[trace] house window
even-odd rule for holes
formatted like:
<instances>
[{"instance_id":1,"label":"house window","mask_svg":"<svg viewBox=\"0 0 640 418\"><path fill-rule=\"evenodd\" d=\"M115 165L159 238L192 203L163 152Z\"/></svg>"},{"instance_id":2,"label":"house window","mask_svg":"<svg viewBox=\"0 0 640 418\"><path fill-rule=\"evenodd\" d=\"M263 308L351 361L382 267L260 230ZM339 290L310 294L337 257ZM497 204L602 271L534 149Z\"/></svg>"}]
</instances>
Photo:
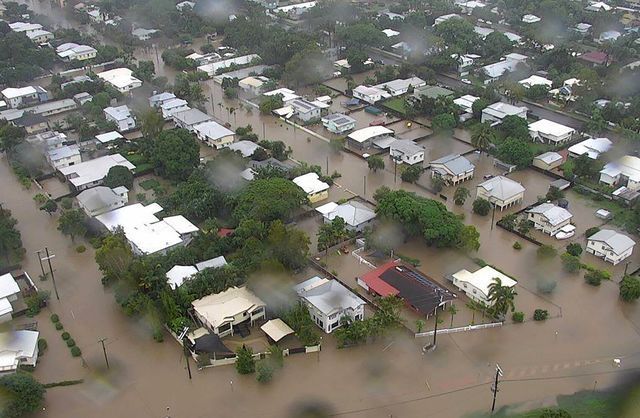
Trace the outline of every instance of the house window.
<instances>
[{"instance_id":1,"label":"house window","mask_svg":"<svg viewBox=\"0 0 640 418\"><path fill-rule=\"evenodd\" d=\"M324 328L324 324L322 320L318 319L316 319L316 323L322 328Z\"/></svg>"},{"instance_id":2,"label":"house window","mask_svg":"<svg viewBox=\"0 0 640 418\"><path fill-rule=\"evenodd\" d=\"M338 327L339 325L339 321L335 321L334 323L330 324L329 330L331 331L332 330Z\"/></svg>"},{"instance_id":3,"label":"house window","mask_svg":"<svg viewBox=\"0 0 640 418\"><path fill-rule=\"evenodd\" d=\"M219 328L218 326L218 333L222 333L227 331L231 329L231 323L227 323L223 325L222 324Z\"/></svg>"}]
</instances>

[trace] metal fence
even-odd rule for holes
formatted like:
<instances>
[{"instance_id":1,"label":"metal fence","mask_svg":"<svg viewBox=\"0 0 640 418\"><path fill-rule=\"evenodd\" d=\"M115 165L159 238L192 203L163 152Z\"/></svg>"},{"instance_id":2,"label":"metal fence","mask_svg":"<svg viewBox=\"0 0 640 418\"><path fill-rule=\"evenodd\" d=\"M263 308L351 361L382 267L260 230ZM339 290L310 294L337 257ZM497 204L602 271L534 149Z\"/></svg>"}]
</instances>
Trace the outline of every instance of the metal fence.
<instances>
[{"instance_id":1,"label":"metal fence","mask_svg":"<svg viewBox=\"0 0 640 418\"><path fill-rule=\"evenodd\" d=\"M493 322L495 323L490 323L474 325L469 325L461 327L443 329L437 330L438 334L451 334L455 333L471 331L490 328L501 327L503 324L503 322ZM428 331L426 332L416 333L414 338L433 336L434 331Z\"/></svg>"}]
</instances>

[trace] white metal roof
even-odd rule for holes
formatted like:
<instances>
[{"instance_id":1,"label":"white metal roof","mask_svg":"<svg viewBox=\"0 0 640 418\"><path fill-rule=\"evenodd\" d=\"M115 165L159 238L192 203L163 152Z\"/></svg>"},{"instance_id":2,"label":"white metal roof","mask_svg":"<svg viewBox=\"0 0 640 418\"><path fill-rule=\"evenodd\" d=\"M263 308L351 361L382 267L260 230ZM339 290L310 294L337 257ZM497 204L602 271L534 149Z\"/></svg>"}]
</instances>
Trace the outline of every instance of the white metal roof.
<instances>
[{"instance_id":1,"label":"white metal roof","mask_svg":"<svg viewBox=\"0 0 640 418\"><path fill-rule=\"evenodd\" d=\"M235 316L245 312L251 311L257 308L267 306L264 302L249 290L245 287L232 287L221 293L209 295L197 300L193 301L192 305L197 313L208 322L211 326L215 328L232 321Z\"/></svg>"},{"instance_id":2,"label":"white metal roof","mask_svg":"<svg viewBox=\"0 0 640 418\"><path fill-rule=\"evenodd\" d=\"M214 121L209 121L197 125L194 127L195 131L206 137L214 140L234 135L234 132L228 129L222 125Z\"/></svg>"},{"instance_id":3,"label":"white metal roof","mask_svg":"<svg viewBox=\"0 0 640 418\"><path fill-rule=\"evenodd\" d=\"M553 226L558 225L572 218L572 214L567 210L551 203L544 203L527 210L527 213L539 214L546 218L549 223Z\"/></svg>"},{"instance_id":4,"label":"white metal roof","mask_svg":"<svg viewBox=\"0 0 640 418\"><path fill-rule=\"evenodd\" d=\"M296 92L287 88L279 88L262 94L265 96L273 96L279 94L283 96L282 99L284 104L292 100L299 98L300 96L295 93Z\"/></svg>"},{"instance_id":5,"label":"white metal roof","mask_svg":"<svg viewBox=\"0 0 640 418\"><path fill-rule=\"evenodd\" d=\"M294 289L299 296L315 307L324 314L328 316L336 312L342 311L346 309L357 309L358 307L366 304L363 300L348 289L336 280L330 280L316 276L294 286Z\"/></svg>"},{"instance_id":6,"label":"white metal roof","mask_svg":"<svg viewBox=\"0 0 640 418\"><path fill-rule=\"evenodd\" d=\"M283 321L279 318L276 318L265 323L261 328L273 341L277 342L286 336L294 333L294 331Z\"/></svg>"},{"instance_id":7,"label":"white metal roof","mask_svg":"<svg viewBox=\"0 0 640 418\"><path fill-rule=\"evenodd\" d=\"M187 266L175 265L166 273L167 281L171 289L175 289L183 284L185 280L187 280L197 273L199 271L193 266Z\"/></svg>"},{"instance_id":8,"label":"white metal roof","mask_svg":"<svg viewBox=\"0 0 640 418\"><path fill-rule=\"evenodd\" d=\"M174 230L181 234L186 234L198 231L199 229L182 215L172 216L166 217L162 220L170 225Z\"/></svg>"},{"instance_id":9,"label":"white metal roof","mask_svg":"<svg viewBox=\"0 0 640 418\"><path fill-rule=\"evenodd\" d=\"M293 182L301 188L303 189L306 194L313 194L321 192L325 190L329 189L330 186L326 183L320 180L318 174L314 172L311 172L295 178L294 177Z\"/></svg>"},{"instance_id":10,"label":"white metal roof","mask_svg":"<svg viewBox=\"0 0 640 418\"><path fill-rule=\"evenodd\" d=\"M608 174L614 176L614 177L620 174L623 174L627 177L635 181L640 181L640 158L633 156L626 155L615 161L607 164L606 164L600 172Z\"/></svg>"},{"instance_id":11,"label":"white metal roof","mask_svg":"<svg viewBox=\"0 0 640 418\"><path fill-rule=\"evenodd\" d=\"M101 143L107 143L115 140L124 138L120 133L115 131L105 133L96 135L96 140Z\"/></svg>"},{"instance_id":12,"label":"white metal roof","mask_svg":"<svg viewBox=\"0 0 640 418\"><path fill-rule=\"evenodd\" d=\"M16 369L20 359L27 358L31 358L36 355L39 332L28 330L19 330L0 334L0 370L4 371Z\"/></svg>"},{"instance_id":13,"label":"white metal roof","mask_svg":"<svg viewBox=\"0 0 640 418\"><path fill-rule=\"evenodd\" d=\"M210 268L220 268L228 264L224 256L218 256L195 264L196 268L200 271Z\"/></svg>"},{"instance_id":14,"label":"white metal roof","mask_svg":"<svg viewBox=\"0 0 640 418\"><path fill-rule=\"evenodd\" d=\"M562 155L556 152L550 151L549 151L535 157L534 159L536 159L542 161L547 164L551 164L557 161L559 161L563 159Z\"/></svg>"},{"instance_id":15,"label":"white metal roof","mask_svg":"<svg viewBox=\"0 0 640 418\"><path fill-rule=\"evenodd\" d=\"M127 105L122 105L115 107L106 107L103 112L118 121L127 119L131 117L131 112Z\"/></svg>"},{"instance_id":16,"label":"white metal roof","mask_svg":"<svg viewBox=\"0 0 640 418\"><path fill-rule=\"evenodd\" d=\"M11 296L15 294L20 293L20 289L17 283L10 272L5 274L0 276L0 298L5 298Z\"/></svg>"},{"instance_id":17,"label":"white metal roof","mask_svg":"<svg viewBox=\"0 0 640 418\"><path fill-rule=\"evenodd\" d=\"M390 129L383 126L371 126L361 129L357 130L349 134L348 138L360 143L364 142L374 137L385 135L391 135L395 132Z\"/></svg>"},{"instance_id":18,"label":"white metal roof","mask_svg":"<svg viewBox=\"0 0 640 418\"><path fill-rule=\"evenodd\" d=\"M489 286L493 283L495 278L499 278L503 287L514 287L517 283L516 281L491 267L492 266L486 266L472 273L465 269L459 271L453 274L454 279L460 281L469 283L483 293L485 298L487 298L489 293Z\"/></svg>"},{"instance_id":19,"label":"white metal roof","mask_svg":"<svg viewBox=\"0 0 640 418\"><path fill-rule=\"evenodd\" d=\"M131 85L132 84L143 84L140 80L132 76L132 70L125 68L116 68L111 70L105 71L97 74L97 76L119 89L122 89Z\"/></svg>"},{"instance_id":20,"label":"white metal roof","mask_svg":"<svg viewBox=\"0 0 640 418\"><path fill-rule=\"evenodd\" d=\"M12 88L10 87L2 90L2 94L5 98L10 99L30 95L36 94L36 89L32 86L27 86L20 88Z\"/></svg>"},{"instance_id":21,"label":"white metal roof","mask_svg":"<svg viewBox=\"0 0 640 418\"><path fill-rule=\"evenodd\" d=\"M621 254L631 248L635 245L635 241L625 235L613 230L603 229L598 232L588 237L588 241L596 241L603 242L610 247L613 252L617 254Z\"/></svg>"},{"instance_id":22,"label":"white metal roof","mask_svg":"<svg viewBox=\"0 0 640 418\"><path fill-rule=\"evenodd\" d=\"M597 159L601 154L609 151L613 143L607 138L590 138L588 139L569 147L568 151L573 154L580 155L586 154L592 159Z\"/></svg>"},{"instance_id":23,"label":"white metal roof","mask_svg":"<svg viewBox=\"0 0 640 418\"><path fill-rule=\"evenodd\" d=\"M503 176L496 176L479 184L478 186L484 189L493 197L499 200L505 201L525 191L525 188L520 183Z\"/></svg>"},{"instance_id":24,"label":"white metal roof","mask_svg":"<svg viewBox=\"0 0 640 418\"><path fill-rule=\"evenodd\" d=\"M135 169L135 166L119 154L115 154L111 155L108 155L67 167L61 168L59 170L71 183L77 187L103 179L107 174L110 168L119 165L125 166L130 170Z\"/></svg>"},{"instance_id":25,"label":"white metal roof","mask_svg":"<svg viewBox=\"0 0 640 418\"><path fill-rule=\"evenodd\" d=\"M479 99L480 98L475 96L469 95L465 95L455 99L454 98L454 103L461 107L463 110L467 111L467 112L472 110L472 106L475 101Z\"/></svg>"},{"instance_id":26,"label":"white metal roof","mask_svg":"<svg viewBox=\"0 0 640 418\"><path fill-rule=\"evenodd\" d=\"M531 75L530 77L520 80L518 83L522 85L526 88L539 85L546 86L550 88L553 84L552 80L539 76L535 75Z\"/></svg>"},{"instance_id":27,"label":"white metal roof","mask_svg":"<svg viewBox=\"0 0 640 418\"><path fill-rule=\"evenodd\" d=\"M374 219L376 215L374 211L362 204L356 201L350 201L337 206L327 213L322 215L327 219L331 221L337 217L342 218L345 222L347 224L352 227L357 227L362 224Z\"/></svg>"},{"instance_id":28,"label":"white metal roof","mask_svg":"<svg viewBox=\"0 0 640 418\"><path fill-rule=\"evenodd\" d=\"M391 37L396 36L400 34L401 33L392 29L385 29L381 31L388 37Z\"/></svg>"},{"instance_id":29,"label":"white metal roof","mask_svg":"<svg viewBox=\"0 0 640 418\"><path fill-rule=\"evenodd\" d=\"M560 137L575 132L575 129L546 119L542 119L528 125L529 131L541 133L540 134Z\"/></svg>"}]
</instances>

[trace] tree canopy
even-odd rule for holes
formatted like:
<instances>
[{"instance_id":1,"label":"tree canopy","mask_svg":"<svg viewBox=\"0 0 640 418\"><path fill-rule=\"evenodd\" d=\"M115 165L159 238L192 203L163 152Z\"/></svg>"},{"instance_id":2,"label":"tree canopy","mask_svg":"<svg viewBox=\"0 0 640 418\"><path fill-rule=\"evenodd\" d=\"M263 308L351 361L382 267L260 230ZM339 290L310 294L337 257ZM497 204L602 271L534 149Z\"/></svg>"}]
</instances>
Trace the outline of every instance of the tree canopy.
<instances>
[{"instance_id":1,"label":"tree canopy","mask_svg":"<svg viewBox=\"0 0 640 418\"><path fill-rule=\"evenodd\" d=\"M127 189L131 189L133 185L133 175L129 169L124 166L117 165L110 168L107 174L104 179L103 183L106 187L113 188L123 186L127 188Z\"/></svg>"},{"instance_id":2,"label":"tree canopy","mask_svg":"<svg viewBox=\"0 0 640 418\"><path fill-rule=\"evenodd\" d=\"M34 412L41 409L43 404L45 390L44 386L28 373L18 371L17 373L5 375L0 378L0 390L3 400L1 415L4 418L18 418Z\"/></svg>"},{"instance_id":3,"label":"tree canopy","mask_svg":"<svg viewBox=\"0 0 640 418\"><path fill-rule=\"evenodd\" d=\"M172 180L186 180L199 164L199 146L195 138L186 129L175 129L168 131L163 131L158 135L151 148L151 153L150 158L154 163L159 174L162 176Z\"/></svg>"},{"instance_id":4,"label":"tree canopy","mask_svg":"<svg viewBox=\"0 0 640 418\"><path fill-rule=\"evenodd\" d=\"M251 182L242 190L237 199L237 204L234 211L234 217L238 220L248 219L249 218L261 221L286 220L290 218L294 211L307 202L307 197L303 190L290 180L275 177L255 180Z\"/></svg>"}]
</instances>

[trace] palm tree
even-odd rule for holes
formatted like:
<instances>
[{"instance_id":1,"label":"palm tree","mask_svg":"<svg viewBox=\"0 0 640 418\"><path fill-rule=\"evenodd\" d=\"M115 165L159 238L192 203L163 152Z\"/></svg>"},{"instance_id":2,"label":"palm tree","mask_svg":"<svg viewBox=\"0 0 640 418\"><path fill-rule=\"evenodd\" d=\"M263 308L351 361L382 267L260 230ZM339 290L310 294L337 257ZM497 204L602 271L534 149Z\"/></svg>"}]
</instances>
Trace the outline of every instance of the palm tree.
<instances>
[{"instance_id":1,"label":"palm tree","mask_svg":"<svg viewBox=\"0 0 640 418\"><path fill-rule=\"evenodd\" d=\"M451 304L448 309L450 314L451 314L451 319L450 328L454 327L453 326L454 317L457 313L458 311L457 307L453 304Z\"/></svg>"},{"instance_id":2,"label":"palm tree","mask_svg":"<svg viewBox=\"0 0 640 418\"><path fill-rule=\"evenodd\" d=\"M471 136L471 144L482 152L487 150L491 144L495 141L496 137L494 129L489 124L485 123L480 123L473 132Z\"/></svg>"},{"instance_id":3,"label":"palm tree","mask_svg":"<svg viewBox=\"0 0 640 418\"><path fill-rule=\"evenodd\" d=\"M513 287L503 286L501 279L496 277L489 286L488 300L493 303L490 310L493 315L498 318L503 318L509 310L515 311L514 300L517 293Z\"/></svg>"},{"instance_id":4,"label":"palm tree","mask_svg":"<svg viewBox=\"0 0 640 418\"><path fill-rule=\"evenodd\" d=\"M461 186L457 188L456 187L453 198L455 204L460 206L464 204L466 200L470 195L470 191L466 188L462 186Z\"/></svg>"},{"instance_id":5,"label":"palm tree","mask_svg":"<svg viewBox=\"0 0 640 418\"><path fill-rule=\"evenodd\" d=\"M161 113L153 109L151 109L143 114L141 118L141 132L145 138L154 138L162 132L165 122Z\"/></svg>"}]
</instances>

